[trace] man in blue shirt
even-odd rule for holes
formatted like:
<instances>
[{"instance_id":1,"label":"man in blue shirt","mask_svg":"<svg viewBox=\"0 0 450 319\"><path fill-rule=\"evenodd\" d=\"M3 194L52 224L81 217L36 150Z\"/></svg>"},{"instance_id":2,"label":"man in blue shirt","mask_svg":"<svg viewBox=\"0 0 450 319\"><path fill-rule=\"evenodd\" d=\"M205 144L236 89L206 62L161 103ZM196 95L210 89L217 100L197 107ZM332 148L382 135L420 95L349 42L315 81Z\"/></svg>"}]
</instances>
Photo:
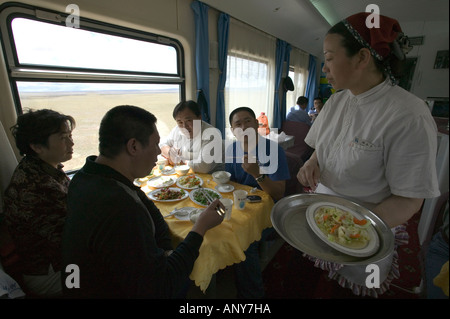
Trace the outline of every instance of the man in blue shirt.
<instances>
[{"instance_id":1,"label":"man in blue shirt","mask_svg":"<svg viewBox=\"0 0 450 319\"><path fill-rule=\"evenodd\" d=\"M286 118L287 121L290 121L303 122L311 126L312 124L311 119L306 110L308 105L308 100L305 96L300 96L297 100L297 105L291 108Z\"/></svg>"},{"instance_id":2,"label":"man in blue shirt","mask_svg":"<svg viewBox=\"0 0 450 319\"><path fill-rule=\"evenodd\" d=\"M237 140L226 149L226 171L231 173L230 180L261 189L270 195L275 201L280 200L284 196L285 188L285 181L290 178L286 157L284 151L277 143L263 137L257 133L258 127L258 123L254 111L247 107L241 107L232 111L229 118L231 129ZM236 265L235 266L235 271L237 291L239 298L260 298L264 297L264 289L262 279L262 273L259 261L259 240L250 245L245 252L246 260ZM263 241L267 231L274 229L266 229L261 236Z\"/></svg>"},{"instance_id":3,"label":"man in blue shirt","mask_svg":"<svg viewBox=\"0 0 450 319\"><path fill-rule=\"evenodd\" d=\"M247 185L261 189L270 195L276 201L280 199L284 196L285 188L285 181L290 178L287 162L284 150L275 142L263 137L257 133L258 126L258 122L252 109L245 107L241 107L234 110L230 115L230 123L233 133L238 140L228 147L226 153L226 170L231 173L231 180L242 184Z\"/></svg>"}]
</instances>

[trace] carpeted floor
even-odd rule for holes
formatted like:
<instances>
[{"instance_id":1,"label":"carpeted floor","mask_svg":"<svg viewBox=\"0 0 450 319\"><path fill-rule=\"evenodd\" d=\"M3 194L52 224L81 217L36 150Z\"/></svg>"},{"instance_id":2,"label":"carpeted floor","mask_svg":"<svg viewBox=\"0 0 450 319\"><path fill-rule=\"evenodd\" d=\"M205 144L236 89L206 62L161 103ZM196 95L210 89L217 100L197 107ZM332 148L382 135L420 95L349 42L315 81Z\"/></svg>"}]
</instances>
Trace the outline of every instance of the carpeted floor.
<instances>
[{"instance_id":1,"label":"carpeted floor","mask_svg":"<svg viewBox=\"0 0 450 319\"><path fill-rule=\"evenodd\" d=\"M273 259L267 266L263 272L263 276L266 287L266 297L272 299L344 299L349 298L362 299L364 298L354 295L349 289L343 288L334 280L330 280L327 276L327 272L313 266L312 262L303 257L301 252L286 243L285 242ZM417 230L420 214L419 212L407 223L407 231L409 235L409 244L400 246L398 251L399 257L399 264L400 278L393 280L390 290L379 296L378 299L419 299L420 295L413 292L414 288L419 287L421 282L421 270L419 256L420 248ZM366 299L374 299L369 297L364 297Z\"/></svg>"}]
</instances>

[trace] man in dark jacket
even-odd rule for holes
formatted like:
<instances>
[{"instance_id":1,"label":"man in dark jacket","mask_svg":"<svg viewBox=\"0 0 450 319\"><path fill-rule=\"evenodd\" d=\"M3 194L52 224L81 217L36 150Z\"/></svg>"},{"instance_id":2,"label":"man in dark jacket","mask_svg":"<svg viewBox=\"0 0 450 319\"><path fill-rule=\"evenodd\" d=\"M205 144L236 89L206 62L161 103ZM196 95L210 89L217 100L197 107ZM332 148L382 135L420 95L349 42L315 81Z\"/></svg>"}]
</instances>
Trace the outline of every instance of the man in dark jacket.
<instances>
[{"instance_id":1,"label":"man in dark jacket","mask_svg":"<svg viewBox=\"0 0 450 319\"><path fill-rule=\"evenodd\" d=\"M217 199L202 213L190 232L179 246L172 251L169 229L157 207L133 182L137 178L145 176L149 174L160 153L158 132L155 125L156 119L153 114L134 106L118 106L108 111L102 120L99 133L99 147L100 155L88 157L84 166L73 178L69 188L68 199L68 214L63 235L63 263L65 271L62 277L65 296L76 298L173 298L187 281L199 252L205 231L223 222L223 217L216 213L215 208L221 204Z\"/></svg>"}]
</instances>

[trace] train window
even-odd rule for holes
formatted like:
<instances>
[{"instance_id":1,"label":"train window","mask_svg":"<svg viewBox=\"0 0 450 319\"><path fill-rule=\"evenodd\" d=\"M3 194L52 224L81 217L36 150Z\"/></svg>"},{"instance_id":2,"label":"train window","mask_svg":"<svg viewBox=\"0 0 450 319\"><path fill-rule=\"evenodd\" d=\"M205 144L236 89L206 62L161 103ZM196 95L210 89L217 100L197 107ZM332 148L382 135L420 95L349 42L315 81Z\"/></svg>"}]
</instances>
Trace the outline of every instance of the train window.
<instances>
[{"instance_id":1,"label":"train window","mask_svg":"<svg viewBox=\"0 0 450 319\"><path fill-rule=\"evenodd\" d=\"M247 106L253 109L257 117L264 111L272 122L273 117L275 68L276 38L235 19L231 18L230 23L228 44L227 71L227 75L225 87L225 115L227 119L232 111L238 107L243 106Z\"/></svg>"},{"instance_id":2,"label":"train window","mask_svg":"<svg viewBox=\"0 0 450 319\"><path fill-rule=\"evenodd\" d=\"M269 106L273 104L273 95L271 94L269 73L269 61L253 59L246 57L242 57L236 54L229 54L227 60L227 75L225 93L226 114L229 115L233 109L242 106L250 106L255 112L256 116L259 116L260 112L266 112L268 115Z\"/></svg>"},{"instance_id":3,"label":"train window","mask_svg":"<svg viewBox=\"0 0 450 319\"><path fill-rule=\"evenodd\" d=\"M155 114L158 119L157 125L161 136L167 135L174 124L172 113L173 107L185 97L184 63L182 46L177 40L136 30L129 29L87 19L80 18L80 24L76 27L68 27L66 20L68 14L48 11L28 6L14 5L4 7L0 14L1 34L11 85L19 114L27 109L49 108L73 116L77 122L73 135L75 145L73 160L64 163L67 172L78 170L84 163L86 156L98 153L98 130L101 118L109 109L117 105L126 104L140 106Z\"/></svg>"}]
</instances>

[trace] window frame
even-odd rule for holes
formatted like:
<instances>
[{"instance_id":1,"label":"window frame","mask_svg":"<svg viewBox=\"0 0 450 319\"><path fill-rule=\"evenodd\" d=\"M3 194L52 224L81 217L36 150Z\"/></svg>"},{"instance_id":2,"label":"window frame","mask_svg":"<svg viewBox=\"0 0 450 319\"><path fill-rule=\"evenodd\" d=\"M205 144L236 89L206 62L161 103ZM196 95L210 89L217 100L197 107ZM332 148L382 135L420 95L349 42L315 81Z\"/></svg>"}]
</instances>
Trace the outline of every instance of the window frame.
<instances>
[{"instance_id":1,"label":"window frame","mask_svg":"<svg viewBox=\"0 0 450 319\"><path fill-rule=\"evenodd\" d=\"M169 37L90 19L80 16L80 29L104 34L169 46L175 48L177 56L177 70L176 74L171 73L139 72L119 70L103 69L78 68L68 67L24 64L19 63L17 52L14 41L12 29L12 21L16 18L25 18L61 26L65 26L66 19L70 14L28 5L15 3L6 3L0 6L0 37L10 85L17 114L22 114L22 108L17 85L17 81L40 82L38 81L53 82L101 83L165 84L180 84L180 100L185 100L186 93L184 51L181 43L177 40Z\"/></svg>"}]
</instances>

